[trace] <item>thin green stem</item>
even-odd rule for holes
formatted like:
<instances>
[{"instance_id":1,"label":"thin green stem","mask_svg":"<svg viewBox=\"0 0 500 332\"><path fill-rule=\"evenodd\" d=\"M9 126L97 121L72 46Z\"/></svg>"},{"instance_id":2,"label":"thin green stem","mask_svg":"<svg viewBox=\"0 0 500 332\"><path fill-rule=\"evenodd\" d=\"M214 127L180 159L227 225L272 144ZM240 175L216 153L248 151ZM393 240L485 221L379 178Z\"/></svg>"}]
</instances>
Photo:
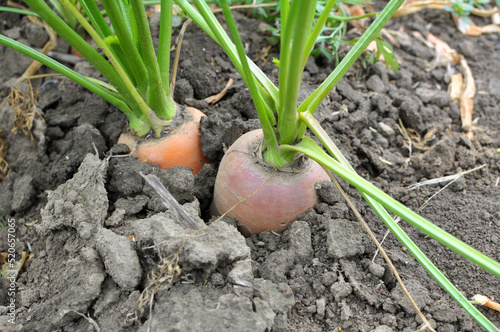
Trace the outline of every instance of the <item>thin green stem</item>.
<instances>
[{"instance_id":1,"label":"thin green stem","mask_svg":"<svg viewBox=\"0 0 500 332\"><path fill-rule=\"evenodd\" d=\"M133 28L125 23L130 20L130 18L126 19L120 5L121 1L113 0L103 0L102 2L113 27L118 38L121 46L134 74L133 77L130 77L142 97L145 97L148 90L148 82L149 78L146 66L138 50L133 37ZM126 16L130 14L125 11Z\"/></svg>"},{"instance_id":2,"label":"thin green stem","mask_svg":"<svg viewBox=\"0 0 500 332\"><path fill-rule=\"evenodd\" d=\"M330 18L331 18L338 21L347 21L358 20L366 18L375 16L379 14L378 12L374 12L372 13L367 13L363 15L355 16L341 16L331 15Z\"/></svg>"},{"instance_id":3,"label":"thin green stem","mask_svg":"<svg viewBox=\"0 0 500 332\"><path fill-rule=\"evenodd\" d=\"M106 21L103 15L97 6L95 0L80 0L80 3L86 14L96 31L103 40L109 37L113 36L113 32ZM133 68L130 64L128 57L124 53L120 45L111 43L109 46L111 50L120 64L122 68L126 71L128 77L134 77Z\"/></svg>"},{"instance_id":4,"label":"thin green stem","mask_svg":"<svg viewBox=\"0 0 500 332\"><path fill-rule=\"evenodd\" d=\"M7 12L14 13L22 15L27 15L37 17L39 17L39 15L32 11L19 9L20 8L14 8L10 7L0 6L0 12Z\"/></svg>"},{"instance_id":5,"label":"thin green stem","mask_svg":"<svg viewBox=\"0 0 500 332\"><path fill-rule=\"evenodd\" d=\"M290 4L289 0L285 0L280 2L280 15L281 27L281 31L285 31L286 29L286 24L289 16L290 8Z\"/></svg>"},{"instance_id":6,"label":"thin green stem","mask_svg":"<svg viewBox=\"0 0 500 332\"><path fill-rule=\"evenodd\" d=\"M140 43L140 47L144 58L144 62L148 64L147 69L149 79L148 84L148 104L158 117L165 119L172 119L175 114L175 104L170 100L169 95L165 92L169 90L168 83L168 79L166 87L162 86L162 79L160 73L160 68L156 57L148 23L142 0L131 0L132 9L136 20Z\"/></svg>"},{"instance_id":7,"label":"thin green stem","mask_svg":"<svg viewBox=\"0 0 500 332\"><path fill-rule=\"evenodd\" d=\"M162 83L163 86L167 95L170 95L170 86L169 81L170 67L170 52L171 46L172 26L172 22L173 0L161 0L160 23L159 45L158 50L158 63L159 65Z\"/></svg>"},{"instance_id":8,"label":"thin green stem","mask_svg":"<svg viewBox=\"0 0 500 332\"><path fill-rule=\"evenodd\" d=\"M315 24L314 28L312 32L308 37L306 44L303 51L303 59L302 67L305 67L308 58L311 53L318 38L327 20L330 16L332 8L336 4L336 0L329 0L325 5L323 10Z\"/></svg>"},{"instance_id":9,"label":"thin green stem","mask_svg":"<svg viewBox=\"0 0 500 332\"><path fill-rule=\"evenodd\" d=\"M242 65L239 59L235 45L231 41L213 14L208 6L203 1L197 9L201 12L196 11L186 0L176 0L176 2L189 17L206 33L218 44L220 45L228 56L238 72L242 75ZM274 84L269 79L254 62L250 60L249 63L252 72L259 82L259 89L261 95L267 94L273 101L275 105L278 100L278 90ZM205 17L209 18L206 21ZM276 110L274 106L273 111Z\"/></svg>"},{"instance_id":10,"label":"thin green stem","mask_svg":"<svg viewBox=\"0 0 500 332\"><path fill-rule=\"evenodd\" d=\"M225 19L238 52L239 58L242 64L244 76L242 75L249 89L255 104L264 135L265 144L267 149L265 157L266 161L276 167L280 167L285 165L287 161L281 157L277 149L278 142L268 118L264 103L259 93L255 79L250 69L246 56L243 44L240 37L227 0L221 0L220 2Z\"/></svg>"},{"instance_id":11,"label":"thin green stem","mask_svg":"<svg viewBox=\"0 0 500 332\"><path fill-rule=\"evenodd\" d=\"M35 60L67 77L72 80L98 95L118 108L125 113L129 120L131 129L139 135L143 135L149 131L149 126L137 117L120 96L112 92L100 85L92 81L92 79L85 77L78 73L70 69L49 57L25 45L0 34L0 43L17 51Z\"/></svg>"},{"instance_id":12,"label":"thin green stem","mask_svg":"<svg viewBox=\"0 0 500 332\"><path fill-rule=\"evenodd\" d=\"M278 108L278 126L279 138L278 140L280 144L291 144L295 142L297 138L298 123L297 104L299 91L303 70L302 64L304 55L303 51L306 45L307 39L311 31L316 4L316 1L294 1L291 5L285 28L282 32L281 43L279 81L279 90L280 102Z\"/></svg>"},{"instance_id":13,"label":"thin green stem","mask_svg":"<svg viewBox=\"0 0 500 332\"><path fill-rule=\"evenodd\" d=\"M67 42L72 46L104 76L111 84L115 86L125 101L139 118L142 116L139 106L136 102L130 95L127 88L118 73L108 61L107 61L95 50L72 29L43 1L33 0L25 0L29 7L37 13L43 21L48 22L52 29Z\"/></svg>"},{"instance_id":14,"label":"thin green stem","mask_svg":"<svg viewBox=\"0 0 500 332\"><path fill-rule=\"evenodd\" d=\"M68 0L60 0L75 16L80 23L103 51L106 55L127 88L127 94L131 96L135 101L139 107L144 117L148 122L155 133L159 138L163 125L163 123L153 119L151 115L152 111L146 103L135 87L132 82L118 62L115 56L105 42L76 9L75 7L69 4Z\"/></svg>"}]
</instances>

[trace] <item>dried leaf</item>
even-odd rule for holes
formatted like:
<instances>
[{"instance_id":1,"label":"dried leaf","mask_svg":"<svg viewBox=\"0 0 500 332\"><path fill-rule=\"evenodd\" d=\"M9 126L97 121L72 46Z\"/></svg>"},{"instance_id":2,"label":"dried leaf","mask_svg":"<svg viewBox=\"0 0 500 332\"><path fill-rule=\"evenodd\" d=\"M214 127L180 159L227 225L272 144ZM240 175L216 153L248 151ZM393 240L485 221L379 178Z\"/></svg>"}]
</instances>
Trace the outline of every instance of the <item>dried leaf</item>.
<instances>
[{"instance_id":1,"label":"dried leaf","mask_svg":"<svg viewBox=\"0 0 500 332\"><path fill-rule=\"evenodd\" d=\"M450 84L448 88L448 92L451 98L452 102L461 100L460 99L463 83L463 75L459 73L455 74L454 73L451 77Z\"/></svg>"},{"instance_id":2,"label":"dried leaf","mask_svg":"<svg viewBox=\"0 0 500 332\"><path fill-rule=\"evenodd\" d=\"M494 24L490 24L485 26L477 26L470 18L468 23L464 21L461 17L457 18L454 18L454 20L458 30L463 34L469 36L478 36L483 34L498 33L500 32L500 27Z\"/></svg>"},{"instance_id":3,"label":"dried leaf","mask_svg":"<svg viewBox=\"0 0 500 332\"><path fill-rule=\"evenodd\" d=\"M429 33L426 38L426 39L435 50L436 54L436 58L433 64L429 64L432 69L436 66L445 66L449 64L459 64L463 56L457 53L457 51L452 48L445 42L438 38L433 34Z\"/></svg>"},{"instance_id":4,"label":"dried leaf","mask_svg":"<svg viewBox=\"0 0 500 332\"><path fill-rule=\"evenodd\" d=\"M473 138L472 127L472 117L474 104L473 103L473 99L476 93L476 87L474 78L465 58L463 58L460 63L460 67L464 73L464 82L461 93L460 101L460 105L462 125L464 132L469 138Z\"/></svg>"}]
</instances>

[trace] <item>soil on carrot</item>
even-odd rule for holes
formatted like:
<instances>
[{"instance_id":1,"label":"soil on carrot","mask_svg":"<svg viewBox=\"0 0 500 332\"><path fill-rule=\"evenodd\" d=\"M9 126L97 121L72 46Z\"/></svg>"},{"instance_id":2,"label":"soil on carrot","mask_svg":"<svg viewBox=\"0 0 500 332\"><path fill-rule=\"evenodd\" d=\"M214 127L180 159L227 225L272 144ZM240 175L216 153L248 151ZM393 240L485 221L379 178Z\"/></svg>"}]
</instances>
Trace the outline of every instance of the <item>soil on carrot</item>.
<instances>
[{"instance_id":1,"label":"soil on carrot","mask_svg":"<svg viewBox=\"0 0 500 332\"><path fill-rule=\"evenodd\" d=\"M29 255L20 272L13 296L5 279L0 278L0 324L2 331L314 331L416 331L422 324L380 254L331 183L323 183L317 188L322 202L299 218L282 234L267 232L246 239L237 232L235 221L227 218L217 222L208 214L217 168L225 149L245 132L260 127L249 93L221 49L192 24L185 35L175 94L176 102L200 108L208 117L201 121L201 146L210 161L197 176L179 166L166 171L128 156L126 148L115 144L120 133L126 130L126 118L116 109L71 81L57 77L32 82L42 94L39 105L43 119L33 118L33 137L10 133L15 115L9 104L1 112L2 139L9 145L6 159L10 170L0 184L1 221L15 220L15 260L20 260L23 251ZM316 116L359 173L414 210L418 210L427 199L444 187L419 213L437 225L500 262L499 157L495 152L500 145L500 67L498 60L500 41L498 34L469 37L460 36L447 12L426 11L391 21L387 29L404 31L395 50L402 67L397 74L378 63L365 69L359 61L324 102ZM382 243L422 312L437 331L478 331L482 328L435 282L392 234ZM462 133L459 106L450 100L447 90L451 67L431 67L436 54L410 32L433 33L467 58L477 86L472 140ZM402 228L467 298L480 294L499 299L499 280L402 221ZM277 56L277 46L268 47L267 23L238 15L239 27L252 59L275 81L278 73L272 59ZM156 175L199 226L212 225L183 242L195 230L181 223L164 205L156 193L138 173ZM0 30L8 36L39 47L43 29L17 15L1 13ZM0 91L5 95L30 62L14 51L1 47ZM304 91L311 90L325 78L334 65L322 59L309 59L303 79ZM342 184L380 241L387 229L351 186ZM444 183L412 189L407 186L421 181L454 174L482 165L486 166L461 178L446 188ZM417 150L415 140L410 151L407 139L396 129L396 125L411 129L421 137L430 132L423 148ZM230 78L236 80L222 100L210 106L204 99L221 91ZM0 252L8 252L7 227L0 228ZM500 313L480 307L483 314L500 327ZM75 69L86 75L99 76L83 61ZM60 42L57 51L68 52L67 44ZM14 316L8 306L15 300ZM481 25L487 21L474 18Z\"/></svg>"}]
</instances>

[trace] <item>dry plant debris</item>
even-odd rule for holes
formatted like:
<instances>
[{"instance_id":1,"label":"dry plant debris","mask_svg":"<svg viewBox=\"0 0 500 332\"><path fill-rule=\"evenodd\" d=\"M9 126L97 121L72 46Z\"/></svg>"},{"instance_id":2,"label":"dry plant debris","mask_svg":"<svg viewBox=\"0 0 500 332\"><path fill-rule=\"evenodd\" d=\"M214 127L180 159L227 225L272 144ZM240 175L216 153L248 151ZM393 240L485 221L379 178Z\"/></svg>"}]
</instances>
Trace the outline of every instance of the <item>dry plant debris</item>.
<instances>
[{"instance_id":1,"label":"dry plant debris","mask_svg":"<svg viewBox=\"0 0 500 332\"><path fill-rule=\"evenodd\" d=\"M464 56L460 54L443 41L430 33L429 32L426 39L436 51L436 59L434 66L438 65L443 66L451 64L455 65L459 65L463 73L463 78L461 74L456 74L450 84L448 92L450 93L452 100L458 100L460 104L461 121L464 134L471 138L473 137L472 126L472 117L474 106L473 99L476 93L476 88L475 81L467 61Z\"/></svg>"},{"instance_id":2,"label":"dry plant debris","mask_svg":"<svg viewBox=\"0 0 500 332\"><path fill-rule=\"evenodd\" d=\"M438 128L432 128L425 134L423 138L420 135L416 130L409 128L405 128L400 118L399 120L399 124L395 125L399 132L416 148L422 151L430 150L430 148L427 144L434 136ZM409 148L409 143L404 142L405 147Z\"/></svg>"},{"instance_id":3,"label":"dry plant debris","mask_svg":"<svg viewBox=\"0 0 500 332\"><path fill-rule=\"evenodd\" d=\"M7 175L9 168L9 166L5 158L6 158L7 153L8 149L8 145L3 139L3 134L0 128L0 180L1 180Z\"/></svg>"},{"instance_id":4,"label":"dry plant debris","mask_svg":"<svg viewBox=\"0 0 500 332\"><path fill-rule=\"evenodd\" d=\"M148 283L141 295L138 301L136 313L134 320L138 319L146 313L146 309L149 309L149 313L151 316L154 296L158 291L169 288L176 276L180 275L182 270L178 264L179 260L179 255L176 253L162 260L148 273Z\"/></svg>"},{"instance_id":5,"label":"dry plant debris","mask_svg":"<svg viewBox=\"0 0 500 332\"><path fill-rule=\"evenodd\" d=\"M472 299L473 302L486 306L490 308L499 312L500 312L500 304L496 302L493 301L484 295L476 294Z\"/></svg>"},{"instance_id":6,"label":"dry plant debris","mask_svg":"<svg viewBox=\"0 0 500 332\"><path fill-rule=\"evenodd\" d=\"M221 99L226 95L227 91L232 85L234 80L231 78L230 78L224 89L222 91L215 95L205 98L205 100L208 104L213 105Z\"/></svg>"},{"instance_id":7,"label":"dry plant debris","mask_svg":"<svg viewBox=\"0 0 500 332\"><path fill-rule=\"evenodd\" d=\"M27 137L29 135L33 144L34 140L31 130L33 126L33 121L37 115L42 121L43 119L34 103L39 99L38 91L32 87L30 79L34 74L42 65L39 61L33 61L20 78L7 97L0 105L0 111L4 105L8 101L15 111L14 127L11 131L15 134L21 130ZM42 49L42 53L46 55L51 51L55 49L57 45L57 35L46 23L34 16L27 16L30 21L36 24L43 26L49 37L49 39ZM4 178L8 171L8 164L5 159L7 153L8 145L0 138L0 180ZM10 6L26 10L28 8L9 0L7 4ZM24 94L19 88L24 81L28 81L28 86Z\"/></svg>"}]
</instances>

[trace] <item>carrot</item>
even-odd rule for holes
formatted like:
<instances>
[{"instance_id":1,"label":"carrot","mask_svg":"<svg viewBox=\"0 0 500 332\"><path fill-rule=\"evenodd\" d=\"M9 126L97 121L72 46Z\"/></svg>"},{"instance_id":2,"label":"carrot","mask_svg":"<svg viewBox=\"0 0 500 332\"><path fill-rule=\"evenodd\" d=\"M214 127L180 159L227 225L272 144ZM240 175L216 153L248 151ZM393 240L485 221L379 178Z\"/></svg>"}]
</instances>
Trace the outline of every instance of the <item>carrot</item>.
<instances>
[{"instance_id":1,"label":"carrot","mask_svg":"<svg viewBox=\"0 0 500 332\"><path fill-rule=\"evenodd\" d=\"M318 198L315 188L315 183L322 181L329 181L329 177L317 163L309 159L305 160L301 168L284 167L277 169L261 159L257 154L263 139L262 130L258 129L247 133L239 138L227 151L220 164L214 190L214 199L212 205L212 213L218 215L228 212L227 215L238 220L242 233L247 236L269 230L276 231L281 231L286 229L291 221L296 220L298 216L317 204Z\"/></svg>"},{"instance_id":2,"label":"carrot","mask_svg":"<svg viewBox=\"0 0 500 332\"><path fill-rule=\"evenodd\" d=\"M128 134L120 136L118 143L122 143L126 144L136 157L145 162L156 163L162 168L167 169L176 166L181 166L193 169L193 174L197 174L208 160L203 154L199 145L200 139L199 129L200 125L200 118L206 115L197 109L190 107L184 108L190 113L191 117L189 121L174 129L170 134L163 138L159 139L154 138L143 142L139 141L137 137ZM137 143L136 147L133 146Z\"/></svg>"}]
</instances>

